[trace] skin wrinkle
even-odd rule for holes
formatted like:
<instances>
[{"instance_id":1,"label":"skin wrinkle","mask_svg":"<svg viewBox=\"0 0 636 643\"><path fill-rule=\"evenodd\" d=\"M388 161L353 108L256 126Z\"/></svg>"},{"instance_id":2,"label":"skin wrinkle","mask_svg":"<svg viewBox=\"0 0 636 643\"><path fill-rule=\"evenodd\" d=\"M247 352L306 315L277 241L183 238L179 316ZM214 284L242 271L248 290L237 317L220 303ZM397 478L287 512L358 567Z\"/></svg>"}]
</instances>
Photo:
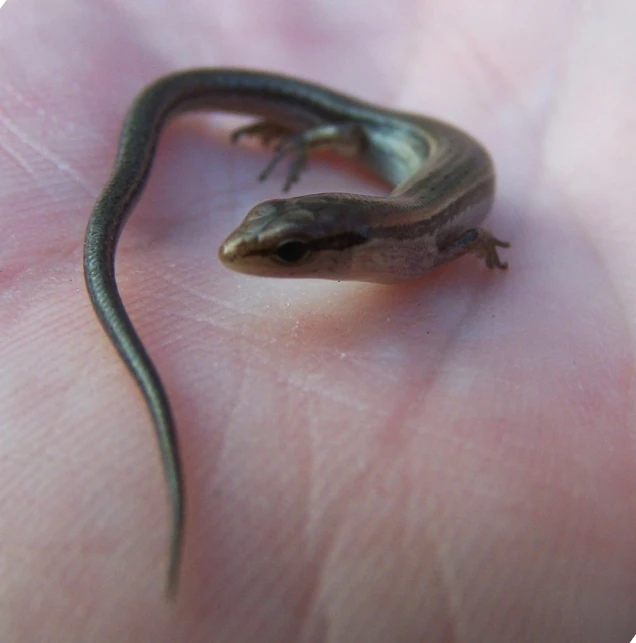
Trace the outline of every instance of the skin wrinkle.
<instances>
[{"instance_id":1,"label":"skin wrinkle","mask_svg":"<svg viewBox=\"0 0 636 643\"><path fill-rule=\"evenodd\" d=\"M303 526L304 537L302 541L307 544L307 549L311 552L309 556L310 562L304 576L308 579L307 586L299 612L298 625L295 640L301 641L328 640L323 638L328 630L328 621L324 608L320 603L323 585L324 567L334 532L325 528L321 520L312 521L311 516L313 510L318 504L315 499L319 494L315 494L316 480L320 480L320 476L316 474L316 443L314 433L310 431L307 435L308 447L305 451L307 462L303 463L303 469L306 473L305 484L298 486L307 492L303 494L306 502L300 503L303 510L300 521ZM306 631L315 632L311 639L306 637ZM317 529L321 536L316 540L314 533ZM314 624L318 619L318 625Z\"/></svg>"},{"instance_id":2,"label":"skin wrinkle","mask_svg":"<svg viewBox=\"0 0 636 643\"><path fill-rule=\"evenodd\" d=\"M353 395L339 393L338 389L333 387L328 379L318 379L312 373L297 377L293 377L293 370L290 374L286 374L285 383L297 390L307 393L317 394L327 403L331 405L341 405L348 409L364 412L368 411L368 404L364 402L359 402L357 397ZM293 345L287 348L292 356L296 350ZM269 365L268 361L261 363Z\"/></svg>"},{"instance_id":3,"label":"skin wrinkle","mask_svg":"<svg viewBox=\"0 0 636 643\"><path fill-rule=\"evenodd\" d=\"M435 571L435 577L441 581L441 587L438 593L446 607L439 621L444 623L449 641L463 641L459 634L461 629L462 603L457 597L453 589L458 584L453 580L456 575L449 572L452 567L452 555L445 556L443 546L444 538L435 532L434 525L438 523L433 520L427 520L418 525L422 540L426 540L431 544L427 549L433 553L433 560L430 568ZM434 504L430 497L427 501L429 507ZM434 512L429 511L429 516Z\"/></svg>"},{"instance_id":4,"label":"skin wrinkle","mask_svg":"<svg viewBox=\"0 0 636 643\"><path fill-rule=\"evenodd\" d=\"M492 57L486 54L486 48L481 46L471 30L463 29L461 21L453 21L453 36L457 35L448 41L449 48L454 45L454 51L459 51L457 46L460 42L463 54L459 59L464 65L468 59L471 66L471 71L478 70L480 75L490 86L480 93L489 96L494 94L514 97L514 91L515 83L505 77L500 68L501 66L496 64ZM465 77L476 86L475 73L466 73ZM484 90L483 86L478 89ZM494 88L498 92L493 92Z\"/></svg>"},{"instance_id":5,"label":"skin wrinkle","mask_svg":"<svg viewBox=\"0 0 636 643\"><path fill-rule=\"evenodd\" d=\"M446 551L445 543L449 540L434 525L446 528L446 523L442 520L433 518L428 520L424 519L418 522L417 532L422 533L422 539L426 539L432 545L428 548L435 554L433 569L437 570L436 576L441 583L439 595L444 600L447 607L444 614L444 622L449 633L445 630L446 636L450 636L449 640L461 641L470 639L473 628L471 615L467 610L460 589L462 584L457 572L457 565L452 564L456 553L450 548ZM445 514L435 496L430 497L430 492L426 497L426 504L429 509L428 516L433 516L438 508ZM435 435L435 440L448 442L448 436L443 432ZM463 440L454 440L451 442L465 451L466 445ZM427 397L436 393L433 387L427 387L428 393ZM444 469L444 475L454 476L454 472ZM436 471L429 469L427 473L431 476L436 476ZM417 427L406 421L412 430ZM442 351L448 356L453 351ZM416 466L421 468L421 463L417 462ZM456 333L451 336L456 337Z\"/></svg>"},{"instance_id":6,"label":"skin wrinkle","mask_svg":"<svg viewBox=\"0 0 636 643\"><path fill-rule=\"evenodd\" d=\"M556 192L559 197L559 210L565 210L570 212L570 217L578 219L581 229L585 230L588 247L593 249L598 260L597 264L606 274L611 285L615 300L623 312L623 319L629 319L628 306L625 300L620 296L620 289L617 284L618 276L616 272L610 271L601 248L601 239L584 215L585 208L574 208L565 204L581 200L576 198L576 189L569 190L552 179L552 194ZM547 106L543 113L544 119L540 127L542 132L539 162L538 167L543 168L543 172L537 174L537 185L543 186L552 178L550 158L552 153L549 147L551 130L556 127L555 122L564 108L563 104L567 96L554 94L552 102ZM581 46L580 38L575 39L571 34L580 30L580 23L583 18L582 8L576 3L572 3L574 7L579 8L574 19L569 22L569 38L563 40L563 47L558 58L559 64L555 70L555 84L562 82L566 78L572 51ZM632 363L636 365L636 328L632 329L631 324L626 324L630 339ZM632 370L630 390L636 390L634 368ZM636 408L636 400L631 405L632 417ZM628 399L634 400L636 396L632 395Z\"/></svg>"},{"instance_id":7,"label":"skin wrinkle","mask_svg":"<svg viewBox=\"0 0 636 643\"><path fill-rule=\"evenodd\" d=\"M430 361L420 367L418 362L413 361L408 380L411 384L401 387L402 396L395 399L391 409L386 416L382 426L378 426L375 432L383 445L390 445L391 452L396 450L402 454L408 454L411 449L406 440L412 442L417 439L422 428L421 422L412 423L408 418L415 415L427 416L427 399L436 395L432 382L436 381L443 361L438 360L434 366ZM425 531L417 530L420 535L418 540L430 543L428 549L435 553L434 560L437 564L431 565L431 570L437 570L436 576L443 581L440 596L446 599L447 609L445 615L445 621L454 632L459 628L457 617L461 612L461 604L451 599L454 584L450 580L450 576L444 573L445 565L441 544L441 538L434 534L431 526L434 521L422 520L420 526ZM405 514L412 515L407 509L408 500L418 496L411 488L407 477L405 484L410 487L411 493L405 491ZM446 342L444 349L436 351L437 355L449 355L453 352L446 349L450 342ZM425 501L428 508L435 501L429 496ZM446 337L455 337L455 334L446 333ZM455 634L451 640L457 640ZM399 518L395 522L399 524Z\"/></svg>"},{"instance_id":8,"label":"skin wrinkle","mask_svg":"<svg viewBox=\"0 0 636 643\"><path fill-rule=\"evenodd\" d=\"M66 162L61 160L58 156L38 143L21 128L13 123L6 117L0 115L0 124L2 125L22 143L36 153L42 158L50 162L62 173L72 178L75 183L82 188L86 194L93 196L93 190L86 180ZM22 166L37 182L38 174L27 165Z\"/></svg>"},{"instance_id":9,"label":"skin wrinkle","mask_svg":"<svg viewBox=\"0 0 636 643\"><path fill-rule=\"evenodd\" d=\"M345 528L346 522L341 518L347 513L351 500L356 498L360 495L358 490L367 488L365 482L368 476L368 472L363 471L356 475L351 475L345 480L341 482L330 504L325 508L321 521L321 532L330 534L322 552L323 569L328 575L332 567L340 568L339 562L342 555L340 550L348 545L350 537ZM324 609L327 614L326 618L336 632L343 626L337 620L339 613L339 605L334 605L332 600ZM340 583L333 587L333 580L328 581L329 593L332 597L341 596L344 589ZM314 501L314 506L320 506L319 501ZM339 581L343 579L341 575Z\"/></svg>"},{"instance_id":10,"label":"skin wrinkle","mask_svg":"<svg viewBox=\"0 0 636 643\"><path fill-rule=\"evenodd\" d=\"M580 208L569 207L565 204L580 202L573 185L571 189L552 180L552 193L558 189L559 201L559 209L569 211L572 218L577 218L581 229L585 230L588 247L593 249L599 267L608 278L607 282L611 285L614 300L622 312L622 319L630 320L629 306L625 297L621 297L620 273L612 270L604 259L602 248L602 239L594 230L589 219L584 216L588 201L582 202ZM567 96L555 94L551 110L546 110L546 118L543 125L544 136L542 137L541 154L544 169L541 184L548 183L551 153L548 148L551 130L556 128L555 121L567 107ZM563 82L562 78L567 78L571 59L576 57L572 52L582 47L581 38L575 38L570 34L581 31L581 22L584 18L583 9L578 3L572 3L578 10L575 18L569 22L570 38L563 41L563 49L558 59L560 63L557 68L558 82ZM628 389L630 393L627 398L630 402L628 412L630 417L636 417L636 366L631 368ZM627 322L625 326L629 337L631 363L636 365L636 326Z\"/></svg>"},{"instance_id":11,"label":"skin wrinkle","mask_svg":"<svg viewBox=\"0 0 636 643\"><path fill-rule=\"evenodd\" d=\"M255 312L251 309L242 308L230 305L224 300L219 300L215 297L205 297L198 288L190 291L196 298L201 298L206 302L217 304L231 313L240 317L240 324L235 317L227 323L222 323L223 313L216 313L212 316L191 315L187 314L187 308L181 308L178 312L173 313L173 317L184 319L193 319L224 331L239 335L245 346L249 346L250 361L254 362L260 356L266 354L272 338L264 339L260 336L255 338L253 332L248 330L252 324L250 319L260 323L268 317L260 311ZM319 389L303 386L298 382L287 380L291 384L298 386L304 391L308 392L315 391L325 393ZM279 343L290 335L287 331L281 331L276 337L276 341ZM341 398L334 390L334 396L329 400L350 402L349 396ZM170 273L166 273L165 277L172 283L182 288L183 286L179 279L172 282L169 277ZM264 359L260 365L270 365L270 360ZM348 357L355 357L357 353L352 354L351 351L346 351ZM289 349L292 354L297 349L292 346ZM333 353L340 354L340 350L334 348ZM367 408L355 406L359 411ZM304 377L302 381L307 381Z\"/></svg>"},{"instance_id":12,"label":"skin wrinkle","mask_svg":"<svg viewBox=\"0 0 636 643\"><path fill-rule=\"evenodd\" d=\"M17 150L12 149L9 145L9 142L5 140L1 142L2 149L8 156L16 161L17 165L25 171L29 177L33 179L37 182L39 182L40 178L38 174L27 161L24 157L19 154ZM9 129L5 123L6 119L0 116L0 123L5 124L5 128Z\"/></svg>"},{"instance_id":13,"label":"skin wrinkle","mask_svg":"<svg viewBox=\"0 0 636 643\"><path fill-rule=\"evenodd\" d=\"M568 203L575 203L580 200L573 191L569 191L554 179L552 191L554 205L552 209L560 211L562 215L568 214L571 219L577 218L580 222L580 228L584 233L587 248L591 250L595 257L597 268L600 274L606 277L603 281L611 287L612 298L621 312L621 318L628 321L630 317L629 307L625 298L621 296L621 290L617 283L619 276L617 272L611 270L608 264L604 259L604 254L601 247L601 240L590 225L586 225L586 220L583 215L585 207L578 208L568 205ZM624 325L630 339L629 343L631 356L630 363L636 364L636 326L627 321ZM630 383L628 387L629 391L636 391L636 365L630 369ZM631 403L629 416L634 417L636 413L636 395L626 397L630 400L635 400ZM545 143L541 149L545 150ZM543 158L550 158L548 154ZM544 176L549 175L545 171Z\"/></svg>"},{"instance_id":14,"label":"skin wrinkle","mask_svg":"<svg viewBox=\"0 0 636 643\"><path fill-rule=\"evenodd\" d=\"M403 558L408 564L409 554L415 551L410 545L417 541L417 548L422 547L422 538L419 531L416 537L412 539L409 527L409 522L406 517L409 513L410 500L413 496L413 488L408 479L403 478L398 472L402 469L401 461L403 457L409 457L410 449L402 448L396 458L386 450L385 444L376 444L375 458L370 466L366 468L358 483L364 503L369 502L367 490L379 486L379 496L386 498L385 502L393 506L391 522L376 518L364 531L364 541L367 548L371 548L371 552L377 555L377 549L372 543L382 541L397 558ZM370 589L381 594L387 591L388 583L392 573L390 569L383 568L386 575L384 591L382 587L383 581L382 577L377 577L370 584ZM410 576L412 582L419 578L418 569L410 568L406 574L407 580ZM406 582L401 589L410 599L413 592L408 588L410 583ZM389 589L389 602L404 603L400 595L392 597ZM389 490L393 493L382 493ZM414 586L418 589L419 583Z\"/></svg>"},{"instance_id":15,"label":"skin wrinkle","mask_svg":"<svg viewBox=\"0 0 636 643\"><path fill-rule=\"evenodd\" d=\"M298 632L302 633L308 630L313 633L318 632L318 641L330 641L329 634L331 625L328 583L328 567L327 562L334 547L337 529L330 527L339 523L333 519L326 524L324 518L319 521L315 521L313 526L309 518L305 524L305 540L311 544L312 556L316 563L312 565L312 571L308 585L309 590L306 594L299 621ZM313 498L310 492L305 515L309 517L312 512L312 507L316 507L318 503ZM317 529L320 534L320 538L316 539L312 534ZM317 619L319 625L314 625ZM319 544L314 544L317 539ZM309 488L315 488L314 484Z\"/></svg>"}]
</instances>

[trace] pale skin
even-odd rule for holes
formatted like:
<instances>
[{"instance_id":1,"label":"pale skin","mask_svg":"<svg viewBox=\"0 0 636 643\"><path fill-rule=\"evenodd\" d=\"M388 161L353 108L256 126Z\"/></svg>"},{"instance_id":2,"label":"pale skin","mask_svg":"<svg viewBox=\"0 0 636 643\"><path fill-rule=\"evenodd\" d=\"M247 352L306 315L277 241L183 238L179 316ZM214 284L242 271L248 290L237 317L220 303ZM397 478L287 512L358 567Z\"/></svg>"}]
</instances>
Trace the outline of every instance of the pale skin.
<instances>
[{"instance_id":1,"label":"pale skin","mask_svg":"<svg viewBox=\"0 0 636 643\"><path fill-rule=\"evenodd\" d=\"M302 10L283 3L268 12L251 3L123 3L9 2L1 12L0 227L0 427L0 641L490 641L629 641L636 631L636 439L633 386L634 257L636 17L629 1L586 4L441 2L364 5L365 22L333 5ZM118 253L118 277L124 299L171 395L182 446L189 502L184 563L178 601L169 605L163 596L169 527L164 481L152 428L139 393L94 318L81 276L81 246L88 213L110 170L121 120L133 96L145 83L170 70L199 64L257 66L315 80L384 105L442 116L486 142L498 167L498 200L488 226L511 242L508 273L492 273L474 258L465 258L412 284L395 287L250 278L226 271L215 258L218 245L255 203L279 195L283 170L261 185L255 180L268 157L257 149L229 148L226 121L187 118L175 123L163 140L149 189L126 228ZM383 189L343 165L315 160L292 194L340 190L378 193Z\"/></svg>"}]
</instances>

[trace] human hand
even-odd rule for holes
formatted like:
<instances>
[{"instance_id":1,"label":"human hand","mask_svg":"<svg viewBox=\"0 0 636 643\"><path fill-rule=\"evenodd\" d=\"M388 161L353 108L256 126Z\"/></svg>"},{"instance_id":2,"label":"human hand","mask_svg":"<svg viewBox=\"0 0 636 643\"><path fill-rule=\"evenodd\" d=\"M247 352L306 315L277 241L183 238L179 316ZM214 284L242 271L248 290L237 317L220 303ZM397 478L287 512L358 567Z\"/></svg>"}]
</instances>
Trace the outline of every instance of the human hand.
<instances>
[{"instance_id":1,"label":"human hand","mask_svg":"<svg viewBox=\"0 0 636 643\"><path fill-rule=\"evenodd\" d=\"M0 641L445 641L628 641L636 632L634 534L636 522L631 338L633 205L634 20L627 1L584 6L536 2L504 7L463 1L366 5L350 15L334 6L301 10L282 2L276 12L253 3L132 3L46 4L14 0L2 9L2 222L0 334L1 555L4 583ZM283 171L261 186L256 180L268 153L227 146L223 122L183 117L164 135L148 190L131 218L119 247L118 274L124 300L170 392L183 449L189 510L180 595L174 607L163 598L169 525L162 473L150 422L140 396L95 319L82 283L81 250L88 213L111 168L118 131L131 98L146 83L169 70L206 64L258 67L302 76L387 106L440 116L467 129L489 146L498 167L498 199L489 228L512 243L509 274L490 273L470 257L404 287L253 279L226 272L216 260L216 247L253 204L277 194ZM315 161L294 193L373 190L362 179Z\"/></svg>"}]
</instances>

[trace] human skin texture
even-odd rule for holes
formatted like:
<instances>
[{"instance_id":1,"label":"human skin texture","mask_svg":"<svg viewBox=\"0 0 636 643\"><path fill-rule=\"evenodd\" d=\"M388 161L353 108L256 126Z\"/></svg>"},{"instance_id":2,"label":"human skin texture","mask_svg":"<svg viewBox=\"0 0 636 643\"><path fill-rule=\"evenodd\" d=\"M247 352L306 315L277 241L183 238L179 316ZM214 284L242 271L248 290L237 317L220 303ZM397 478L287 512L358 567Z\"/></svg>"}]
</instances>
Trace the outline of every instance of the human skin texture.
<instances>
[{"instance_id":1,"label":"human skin texture","mask_svg":"<svg viewBox=\"0 0 636 643\"><path fill-rule=\"evenodd\" d=\"M465 0L338 3L118 0L92 2L9 0L0 13L0 640L11 642L139 641L242 642L442 642L629 641L636 633L636 462L634 323L636 316L636 153L636 6L631 0L483 2ZM456 123L488 145L498 169L498 195L489 225L511 244L508 273L492 273L469 257L401 286L251 278L226 271L215 257L218 246L254 203L280 195L284 167L262 185L256 179L269 156L256 146L229 147L227 119L187 116L173 123L162 138L150 183L123 234L116 271L124 300L171 396L182 447L188 500L185 551L178 599L172 604L163 596L169 533L168 506L158 450L144 403L93 314L82 280L82 242L89 213L111 170L122 120L136 92L163 73L202 65L245 66L296 75L392 108L424 113ZM384 187L333 157L313 159L293 195L330 190L382 194Z\"/></svg>"}]
</instances>

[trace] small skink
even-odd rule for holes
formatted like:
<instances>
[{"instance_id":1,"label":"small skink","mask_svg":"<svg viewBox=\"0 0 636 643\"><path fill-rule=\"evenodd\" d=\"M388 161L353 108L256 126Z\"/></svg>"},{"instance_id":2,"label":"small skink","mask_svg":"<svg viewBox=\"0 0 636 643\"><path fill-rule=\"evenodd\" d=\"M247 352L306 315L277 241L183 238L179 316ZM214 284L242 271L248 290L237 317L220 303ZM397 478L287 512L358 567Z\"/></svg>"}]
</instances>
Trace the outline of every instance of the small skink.
<instances>
[{"instance_id":1,"label":"small skink","mask_svg":"<svg viewBox=\"0 0 636 643\"><path fill-rule=\"evenodd\" d=\"M219 258L229 269L260 276L324 278L388 283L414 278L435 267L471 253L484 260L488 268L506 269L496 249L510 246L479 226L491 210L495 187L494 167L487 151L473 138L450 125L431 118L383 109L314 84L279 75L235 69L198 69L167 75L144 89L132 104L122 130L114 171L91 213L85 238L84 271L88 292L100 322L141 389L155 426L170 495L172 518L172 534L167 588L172 597L176 591L182 550L185 504L180 453L169 400L159 376L131 322L119 294L115 276L115 251L122 229L148 179L159 135L170 118L186 111L207 109L252 115L264 119L234 132L233 141L245 135L258 136L265 144L276 140L273 159L259 178L264 179L284 156L291 158L285 190L297 181L311 151L331 148L364 164L394 188L387 198L335 193L271 200L254 207L220 247Z\"/></svg>"}]
</instances>

